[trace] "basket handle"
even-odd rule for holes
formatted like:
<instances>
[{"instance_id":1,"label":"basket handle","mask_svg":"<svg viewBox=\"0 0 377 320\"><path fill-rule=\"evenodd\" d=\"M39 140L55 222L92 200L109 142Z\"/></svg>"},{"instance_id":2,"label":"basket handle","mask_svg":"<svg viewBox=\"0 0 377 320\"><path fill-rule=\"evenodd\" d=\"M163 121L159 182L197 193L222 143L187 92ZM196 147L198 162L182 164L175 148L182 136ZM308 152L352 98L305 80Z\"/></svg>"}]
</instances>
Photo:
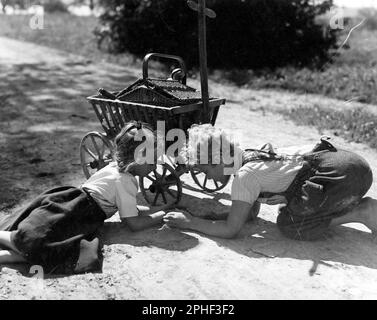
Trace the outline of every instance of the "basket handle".
<instances>
[{"instance_id":1,"label":"basket handle","mask_svg":"<svg viewBox=\"0 0 377 320\"><path fill-rule=\"evenodd\" d=\"M169 60L173 60L179 62L180 66L180 67L183 71L184 75L182 79L182 83L186 85L187 77L187 69L185 63L181 57L172 55L157 53L149 53L144 57L143 64L143 79L147 79L148 77L148 64L150 59L153 58L161 58Z\"/></svg>"}]
</instances>

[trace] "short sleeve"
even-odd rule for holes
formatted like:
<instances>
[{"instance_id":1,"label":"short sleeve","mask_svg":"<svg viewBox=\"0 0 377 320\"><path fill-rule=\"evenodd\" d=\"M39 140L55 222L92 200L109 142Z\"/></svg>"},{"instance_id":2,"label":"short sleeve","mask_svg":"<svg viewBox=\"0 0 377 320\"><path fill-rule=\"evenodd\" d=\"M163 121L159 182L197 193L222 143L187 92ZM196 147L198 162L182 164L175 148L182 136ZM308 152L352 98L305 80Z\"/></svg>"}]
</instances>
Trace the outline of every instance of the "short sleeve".
<instances>
[{"instance_id":1,"label":"short sleeve","mask_svg":"<svg viewBox=\"0 0 377 320\"><path fill-rule=\"evenodd\" d=\"M231 194L231 199L233 200L246 202L253 205L258 198L261 191L261 187L258 181L254 175L250 171L239 170L233 181L232 185Z\"/></svg>"},{"instance_id":2,"label":"short sleeve","mask_svg":"<svg viewBox=\"0 0 377 320\"><path fill-rule=\"evenodd\" d=\"M138 189L134 182L130 179L126 179L123 177L116 181L116 206L117 206L120 218L125 218L134 217L138 216L137 202L136 197Z\"/></svg>"}]
</instances>

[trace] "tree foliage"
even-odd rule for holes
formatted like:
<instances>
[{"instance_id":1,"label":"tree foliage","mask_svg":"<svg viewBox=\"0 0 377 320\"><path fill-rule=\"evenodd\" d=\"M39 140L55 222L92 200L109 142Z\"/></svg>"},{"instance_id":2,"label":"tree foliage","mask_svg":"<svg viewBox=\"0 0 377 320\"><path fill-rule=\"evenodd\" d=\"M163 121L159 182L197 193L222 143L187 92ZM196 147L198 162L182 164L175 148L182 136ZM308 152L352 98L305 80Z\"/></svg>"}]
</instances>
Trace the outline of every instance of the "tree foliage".
<instances>
[{"instance_id":1,"label":"tree foliage","mask_svg":"<svg viewBox=\"0 0 377 320\"><path fill-rule=\"evenodd\" d=\"M332 49L336 48L337 32L325 26L316 24L316 17L328 11L332 5L332 0L315 5L309 0L207 0L207 6L217 13L217 19L208 19L207 31L208 62L210 67L229 68L274 68L288 64L300 66L305 65L320 65L330 59ZM106 11L100 16L100 23L110 39L112 51L121 52L127 51L140 56L152 51L180 55L185 59L189 66L198 65L198 54L197 17L196 13L188 8L185 0L102 0L102 5Z\"/></svg>"}]
</instances>

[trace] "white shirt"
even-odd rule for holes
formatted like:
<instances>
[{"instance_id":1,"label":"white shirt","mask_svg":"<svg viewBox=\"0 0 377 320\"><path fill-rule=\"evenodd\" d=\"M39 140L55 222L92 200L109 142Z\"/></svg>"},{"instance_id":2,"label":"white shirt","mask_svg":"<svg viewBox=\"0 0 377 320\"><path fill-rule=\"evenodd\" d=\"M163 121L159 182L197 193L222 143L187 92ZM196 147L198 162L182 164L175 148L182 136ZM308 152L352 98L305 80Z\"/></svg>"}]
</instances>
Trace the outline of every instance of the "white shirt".
<instances>
[{"instance_id":1,"label":"white shirt","mask_svg":"<svg viewBox=\"0 0 377 320\"><path fill-rule=\"evenodd\" d=\"M111 162L110 164L93 174L81 187L88 191L93 198L99 205L106 214L108 218L115 214L118 210L120 218L134 217L138 215L136 197L138 190L138 183L136 178L132 175L128 173L119 173L116 162Z\"/></svg>"},{"instance_id":2,"label":"white shirt","mask_svg":"<svg viewBox=\"0 0 377 320\"><path fill-rule=\"evenodd\" d=\"M263 198L259 198L260 192L265 192L278 193L286 191L296 176L298 172L302 167L303 163L302 155L307 152L311 151L313 149L313 145L307 145L307 146L283 148L275 151L278 155L284 154L288 155L285 160L263 161L260 160L248 162L238 170L233 181L231 192L231 199L246 202L252 204L256 201L264 202Z\"/></svg>"}]
</instances>

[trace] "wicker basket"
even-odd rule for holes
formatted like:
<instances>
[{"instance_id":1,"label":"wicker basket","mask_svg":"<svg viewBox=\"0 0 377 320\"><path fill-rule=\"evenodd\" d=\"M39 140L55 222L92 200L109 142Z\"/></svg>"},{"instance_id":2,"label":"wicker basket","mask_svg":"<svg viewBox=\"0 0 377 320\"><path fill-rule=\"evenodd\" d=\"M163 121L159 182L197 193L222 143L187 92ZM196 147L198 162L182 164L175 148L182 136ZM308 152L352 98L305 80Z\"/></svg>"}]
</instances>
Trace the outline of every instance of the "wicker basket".
<instances>
[{"instance_id":1,"label":"wicker basket","mask_svg":"<svg viewBox=\"0 0 377 320\"><path fill-rule=\"evenodd\" d=\"M165 121L165 125L166 131L175 128L179 128L186 131L193 124L200 123L202 110L202 103L198 102L193 104L169 106L170 107L163 106L151 105L127 101L105 99L99 95L86 98L91 104L104 130L109 138L113 139L126 123L132 120L141 121L145 122L151 125L155 131L157 128L157 121ZM216 120L220 105L225 104L225 99L218 99L214 98L210 100L210 121L213 125ZM117 94L117 91L112 94Z\"/></svg>"}]
</instances>

